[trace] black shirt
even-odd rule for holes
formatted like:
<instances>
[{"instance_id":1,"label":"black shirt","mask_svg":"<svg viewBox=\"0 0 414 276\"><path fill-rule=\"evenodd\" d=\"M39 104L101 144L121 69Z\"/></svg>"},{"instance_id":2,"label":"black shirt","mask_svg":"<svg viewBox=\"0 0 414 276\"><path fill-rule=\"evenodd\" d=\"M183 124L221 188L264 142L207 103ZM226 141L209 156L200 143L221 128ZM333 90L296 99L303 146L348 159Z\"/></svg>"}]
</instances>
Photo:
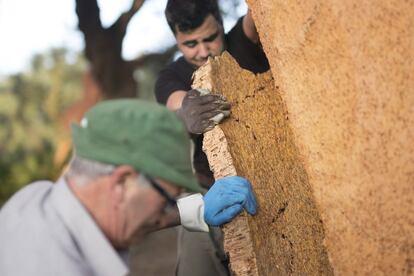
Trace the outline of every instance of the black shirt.
<instances>
[{"instance_id":1,"label":"black shirt","mask_svg":"<svg viewBox=\"0 0 414 276\"><path fill-rule=\"evenodd\" d=\"M261 47L250 40L244 33L242 25L242 18L240 18L234 27L225 35L226 49L238 63L243 68L255 73L262 73L269 70L269 63ZM191 89L192 79L192 74L196 69L183 58L185 57L181 57L173 62L160 72L155 87L155 95L158 102L165 105L170 95L177 90L182 90L187 91ZM213 183L214 179L212 173L209 168L207 158L202 149L202 145L203 135L191 135L195 144L194 159L194 166L202 186L208 187Z\"/></svg>"}]
</instances>

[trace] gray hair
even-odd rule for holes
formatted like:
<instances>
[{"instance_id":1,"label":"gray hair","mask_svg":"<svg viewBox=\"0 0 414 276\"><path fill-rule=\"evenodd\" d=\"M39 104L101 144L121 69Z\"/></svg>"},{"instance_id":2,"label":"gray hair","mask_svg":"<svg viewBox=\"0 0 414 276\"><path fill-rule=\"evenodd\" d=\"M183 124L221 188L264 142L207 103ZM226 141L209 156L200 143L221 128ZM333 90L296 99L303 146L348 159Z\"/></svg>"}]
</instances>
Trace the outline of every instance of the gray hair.
<instances>
[{"instance_id":1,"label":"gray hair","mask_svg":"<svg viewBox=\"0 0 414 276\"><path fill-rule=\"evenodd\" d=\"M87 159L74 155L73 156L68 167L66 174L67 177L74 179L76 183L80 186L84 185L93 180L101 176L108 175L114 171L117 166L115 165L103 163L96 161Z\"/></svg>"}]
</instances>

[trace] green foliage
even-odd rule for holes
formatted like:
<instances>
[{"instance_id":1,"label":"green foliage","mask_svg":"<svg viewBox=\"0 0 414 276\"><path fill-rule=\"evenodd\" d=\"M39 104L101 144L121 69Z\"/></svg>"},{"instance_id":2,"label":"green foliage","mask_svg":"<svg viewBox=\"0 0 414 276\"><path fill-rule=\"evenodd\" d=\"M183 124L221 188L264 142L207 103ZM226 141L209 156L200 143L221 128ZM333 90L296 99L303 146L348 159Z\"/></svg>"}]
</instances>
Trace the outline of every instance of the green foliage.
<instances>
[{"instance_id":1,"label":"green foliage","mask_svg":"<svg viewBox=\"0 0 414 276\"><path fill-rule=\"evenodd\" d=\"M60 117L65 108L79 98L82 87L81 78L85 68L85 62L81 56L77 55L74 61L68 62L69 53L64 49L54 49L47 53L33 57L31 69L27 72L15 74L0 81L0 190L0 206L17 190L28 183L41 179L57 179L61 169L54 164L54 155L58 140L58 133Z\"/></svg>"}]
</instances>

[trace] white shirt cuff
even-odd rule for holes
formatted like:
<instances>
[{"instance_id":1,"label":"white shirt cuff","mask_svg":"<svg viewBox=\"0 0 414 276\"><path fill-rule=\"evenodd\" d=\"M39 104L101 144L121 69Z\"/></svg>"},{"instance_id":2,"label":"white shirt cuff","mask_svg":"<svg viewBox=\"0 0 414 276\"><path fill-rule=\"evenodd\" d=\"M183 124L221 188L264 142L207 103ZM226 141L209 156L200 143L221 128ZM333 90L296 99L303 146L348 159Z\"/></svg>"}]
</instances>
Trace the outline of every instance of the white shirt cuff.
<instances>
[{"instance_id":1,"label":"white shirt cuff","mask_svg":"<svg viewBox=\"0 0 414 276\"><path fill-rule=\"evenodd\" d=\"M178 206L182 226L189 231L209 232L208 226L204 220L204 204L203 195L199 194L194 194L181 198L177 200L177 208Z\"/></svg>"}]
</instances>

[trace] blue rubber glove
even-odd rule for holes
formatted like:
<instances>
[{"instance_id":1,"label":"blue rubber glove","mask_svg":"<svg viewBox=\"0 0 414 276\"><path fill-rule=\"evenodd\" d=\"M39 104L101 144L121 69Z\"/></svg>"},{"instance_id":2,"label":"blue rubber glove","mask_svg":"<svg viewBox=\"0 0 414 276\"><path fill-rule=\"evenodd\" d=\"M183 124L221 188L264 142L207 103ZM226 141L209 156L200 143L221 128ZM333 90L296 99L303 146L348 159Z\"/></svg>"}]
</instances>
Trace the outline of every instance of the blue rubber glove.
<instances>
[{"instance_id":1,"label":"blue rubber glove","mask_svg":"<svg viewBox=\"0 0 414 276\"><path fill-rule=\"evenodd\" d=\"M204 219L207 224L214 226L218 226L230 221L245 208L250 215L256 215L256 200L250 183L245 178L237 176L230 176L217 180L214 184L204 196Z\"/></svg>"}]
</instances>

